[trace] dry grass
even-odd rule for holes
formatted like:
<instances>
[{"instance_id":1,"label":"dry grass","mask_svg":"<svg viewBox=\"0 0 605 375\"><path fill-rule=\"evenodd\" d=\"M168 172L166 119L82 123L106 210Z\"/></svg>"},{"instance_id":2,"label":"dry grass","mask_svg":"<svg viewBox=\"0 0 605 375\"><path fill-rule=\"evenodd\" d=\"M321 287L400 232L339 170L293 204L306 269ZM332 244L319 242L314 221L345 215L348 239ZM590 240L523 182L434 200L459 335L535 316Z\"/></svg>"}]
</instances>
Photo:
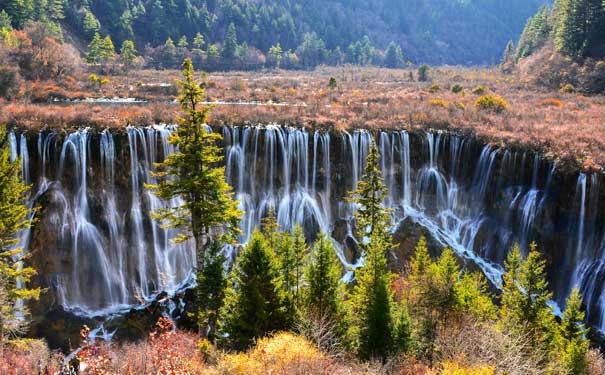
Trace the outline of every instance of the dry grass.
<instances>
[{"instance_id":1,"label":"dry grass","mask_svg":"<svg viewBox=\"0 0 605 375\"><path fill-rule=\"evenodd\" d=\"M449 67L431 69L431 82L409 82L409 71L372 68L345 67L341 68L321 68L314 72L286 71L268 73L256 72L234 72L208 75L207 80L208 101L228 102L216 106L212 113L212 124L255 124L278 123L286 125L343 129L351 128L437 130L472 133L490 142L508 146L534 149L586 168L597 168L605 163L605 97L599 96L589 97L543 90L510 76L503 75L496 70ZM9 125L29 127L57 126L62 127L83 126L116 127L127 125L147 125L157 122L173 122L178 109L174 102L176 89L174 82L179 76L179 71L140 71L125 77L111 77L112 81L101 93L88 93L97 96L134 96L152 100L151 104L102 106L90 104L81 104L65 106L55 105L8 104L0 107L0 121ZM508 104L508 109L500 113L478 110L475 105L478 95L488 93L504 98ZM474 93L455 93L445 89L429 92L430 87L450 88L457 84L469 88L482 88ZM328 88L329 77L335 77L338 85L333 91Z\"/></svg>"}]
</instances>

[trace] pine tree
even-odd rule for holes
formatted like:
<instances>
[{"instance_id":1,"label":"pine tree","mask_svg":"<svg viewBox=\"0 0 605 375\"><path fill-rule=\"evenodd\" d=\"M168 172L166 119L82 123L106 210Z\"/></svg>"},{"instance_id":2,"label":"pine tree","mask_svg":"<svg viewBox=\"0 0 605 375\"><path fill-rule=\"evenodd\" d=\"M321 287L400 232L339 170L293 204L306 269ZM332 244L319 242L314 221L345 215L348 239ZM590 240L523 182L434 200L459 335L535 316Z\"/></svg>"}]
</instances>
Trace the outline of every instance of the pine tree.
<instances>
[{"instance_id":1,"label":"pine tree","mask_svg":"<svg viewBox=\"0 0 605 375\"><path fill-rule=\"evenodd\" d=\"M390 68L396 68L400 67L403 63L403 54L400 46L392 42L388 46L385 55L385 65Z\"/></svg>"},{"instance_id":2,"label":"pine tree","mask_svg":"<svg viewBox=\"0 0 605 375\"><path fill-rule=\"evenodd\" d=\"M514 44L512 40L509 40L504 51L501 63L503 65L509 62L513 62L514 57L515 53L515 48Z\"/></svg>"},{"instance_id":3,"label":"pine tree","mask_svg":"<svg viewBox=\"0 0 605 375\"><path fill-rule=\"evenodd\" d=\"M348 201L358 205L358 207L354 214L356 220L357 230L357 234L362 242L362 247L366 247L365 240L370 239L374 233L378 238L383 237L389 237L390 229L390 214L391 210L384 207L383 203L387 196L388 192L383 180L381 170L379 166L379 154L375 143L373 141L368 154L366 166L365 165L364 174L358 183L357 189L353 192L349 194Z\"/></svg>"},{"instance_id":4,"label":"pine tree","mask_svg":"<svg viewBox=\"0 0 605 375\"><path fill-rule=\"evenodd\" d=\"M385 253L391 248L390 237L384 238L374 232L366 249L365 265L355 271L355 275L357 283L354 287L350 301L350 314L352 325L352 336L355 341L360 359L380 359L384 361L394 352L394 325L392 313L392 294L390 287L392 276L388 270Z\"/></svg>"},{"instance_id":5,"label":"pine tree","mask_svg":"<svg viewBox=\"0 0 605 375\"><path fill-rule=\"evenodd\" d=\"M555 35L555 44L557 49L572 56L579 56L583 54L586 48L588 34L589 14L589 0L562 0L557 2L557 9L554 10L557 14L558 23Z\"/></svg>"},{"instance_id":6,"label":"pine tree","mask_svg":"<svg viewBox=\"0 0 605 375\"><path fill-rule=\"evenodd\" d=\"M418 81L420 82L424 82L428 81L429 77L429 71L430 69L428 65L424 64L423 64L419 66L417 73Z\"/></svg>"},{"instance_id":7,"label":"pine tree","mask_svg":"<svg viewBox=\"0 0 605 375\"><path fill-rule=\"evenodd\" d=\"M389 210L382 205L387 193L386 187L383 182L379 162L378 150L373 142L369 153L364 175L360 180L356 191L350 194L349 200L358 205L355 215L358 228L358 236L362 238L365 255L365 265L355 272L357 283L354 288L350 302L350 307L352 323L352 334L357 344L359 356L364 359L378 358L385 360L394 350L394 326L392 314L392 293L390 287L392 276L387 267L386 253L392 248L392 238L390 232L390 219Z\"/></svg>"},{"instance_id":8,"label":"pine tree","mask_svg":"<svg viewBox=\"0 0 605 375\"><path fill-rule=\"evenodd\" d=\"M309 262L305 270L305 279L308 280L305 293L305 304L308 312L333 322L338 322L342 320L343 310L341 304L343 297L343 284L341 280L342 272L342 267L336 255L336 251L329 237L324 233L320 233L318 238L312 248Z\"/></svg>"},{"instance_id":9,"label":"pine tree","mask_svg":"<svg viewBox=\"0 0 605 375\"><path fill-rule=\"evenodd\" d=\"M577 375L584 374L587 366L586 355L589 349L589 341L586 336L588 332L583 323L585 315L582 309L582 298L578 289L574 288L567 300L566 304L566 308L563 314L560 328L563 345L562 351L563 355L563 361L571 375Z\"/></svg>"},{"instance_id":10,"label":"pine tree","mask_svg":"<svg viewBox=\"0 0 605 375\"><path fill-rule=\"evenodd\" d=\"M241 214L234 199L231 187L225 182L224 167L216 167L223 157L221 147L217 144L221 139L220 134L209 131L205 125L209 108L199 106L204 97L204 91L194 79L193 65L190 59L186 59L183 64L183 80L177 81L181 89L179 100L184 116L178 119L179 127L169 138L169 143L178 148L178 151L168 156L165 161L157 165L158 172L153 174L161 181L156 185L147 186L161 199L169 201L179 196L184 202L180 205L159 210L154 213L155 218L181 231L180 235L175 238L175 242L183 242L193 237L197 259L196 272L204 272L206 246L210 242L217 241L222 243L235 241L239 230L238 225Z\"/></svg>"},{"instance_id":11,"label":"pine tree","mask_svg":"<svg viewBox=\"0 0 605 375\"><path fill-rule=\"evenodd\" d=\"M0 356L4 347L4 341L7 336L19 333L24 324L28 315L27 306L16 302L37 299L41 291L39 288L30 289L26 285L36 273L34 269L23 264L27 257L18 246L19 242L19 233L30 226L32 221L27 219L31 212L26 205L26 201L29 188L22 180L21 173L21 164L19 160L10 161L10 151L7 145L6 129L0 126L0 303Z\"/></svg>"},{"instance_id":12,"label":"pine tree","mask_svg":"<svg viewBox=\"0 0 605 375\"><path fill-rule=\"evenodd\" d=\"M288 325L293 324L296 318L297 312L297 307L295 300L295 296L299 286L294 284L296 283L294 248L294 243L293 236L288 233L282 232L276 232L274 233L265 233L266 236L275 237L272 239L268 238L268 242L275 241L273 245L269 245L276 256L277 265L280 277L280 284L282 287L282 292L284 299L285 313Z\"/></svg>"},{"instance_id":13,"label":"pine tree","mask_svg":"<svg viewBox=\"0 0 605 375\"><path fill-rule=\"evenodd\" d=\"M159 172L154 175L161 180L160 184L148 186L162 199L168 201L180 196L185 202L177 207L159 210L155 215L157 219L169 222L174 227L185 231L175 240L182 242L193 236L198 256L198 261L203 261L205 245L209 239L225 242L234 241L239 231L238 224L241 214L233 197L232 188L224 181L224 167L215 166L222 160L222 149L218 144L222 139L221 135L208 129L205 124L210 108L199 105L204 99L205 92L194 79L193 65L190 59L186 59L183 64L183 80L178 81L181 91L178 101L185 116L178 119L179 128L170 138L169 142L180 150L172 154L162 163L158 163Z\"/></svg>"},{"instance_id":14,"label":"pine tree","mask_svg":"<svg viewBox=\"0 0 605 375\"><path fill-rule=\"evenodd\" d=\"M261 338L270 333L286 328L284 314L283 298L280 292L281 288L275 257L262 234L256 231L239 256L230 275L230 286L227 291L224 305L220 315L220 326L224 342L233 349L243 350L253 343L255 339Z\"/></svg>"},{"instance_id":15,"label":"pine tree","mask_svg":"<svg viewBox=\"0 0 605 375\"><path fill-rule=\"evenodd\" d=\"M177 44L177 46L180 52L183 53L186 51L189 45L189 43L186 36L182 35Z\"/></svg>"},{"instance_id":16,"label":"pine tree","mask_svg":"<svg viewBox=\"0 0 605 375\"><path fill-rule=\"evenodd\" d=\"M503 330L516 333L528 337L533 348L547 351L552 350L557 341L556 323L552 309L548 304L553 295L548 290L548 284L546 280L544 261L536 250L536 245L532 244L526 260L522 259L519 247L515 246L509 254L505 263L506 273L503 278L503 287L500 325Z\"/></svg>"},{"instance_id":17,"label":"pine tree","mask_svg":"<svg viewBox=\"0 0 605 375\"><path fill-rule=\"evenodd\" d=\"M86 57L88 63L94 65L100 64L101 60L101 53L103 42L99 33L95 33L92 40L88 46L88 51Z\"/></svg>"},{"instance_id":18,"label":"pine tree","mask_svg":"<svg viewBox=\"0 0 605 375\"><path fill-rule=\"evenodd\" d=\"M224 41L222 49L222 57L228 61L232 61L235 57L238 44L237 41L237 35L235 26L232 22L228 27L226 35Z\"/></svg>"},{"instance_id":19,"label":"pine tree","mask_svg":"<svg viewBox=\"0 0 605 375\"><path fill-rule=\"evenodd\" d=\"M224 273L225 256L222 253L222 247L221 243L215 241L208 245L207 254L203 262L202 268L196 272L196 279L197 285L195 289L196 296L195 311L196 319L200 332L200 336L206 336L211 339L215 338L217 320L220 309L222 307L227 283Z\"/></svg>"},{"instance_id":20,"label":"pine tree","mask_svg":"<svg viewBox=\"0 0 605 375\"><path fill-rule=\"evenodd\" d=\"M106 62L113 61L115 58L115 48L112 40L110 36L106 35L101 44L99 52L100 58L102 62Z\"/></svg>"},{"instance_id":21,"label":"pine tree","mask_svg":"<svg viewBox=\"0 0 605 375\"><path fill-rule=\"evenodd\" d=\"M194 38L193 42L193 46L196 48L201 50L203 47L205 43L205 41L204 36L200 33L198 32Z\"/></svg>"},{"instance_id":22,"label":"pine tree","mask_svg":"<svg viewBox=\"0 0 605 375\"><path fill-rule=\"evenodd\" d=\"M129 40L125 40L122 44L120 51L120 60L122 61L123 65L125 71L128 72L130 68L134 63L136 61L137 53L134 42Z\"/></svg>"}]
</instances>

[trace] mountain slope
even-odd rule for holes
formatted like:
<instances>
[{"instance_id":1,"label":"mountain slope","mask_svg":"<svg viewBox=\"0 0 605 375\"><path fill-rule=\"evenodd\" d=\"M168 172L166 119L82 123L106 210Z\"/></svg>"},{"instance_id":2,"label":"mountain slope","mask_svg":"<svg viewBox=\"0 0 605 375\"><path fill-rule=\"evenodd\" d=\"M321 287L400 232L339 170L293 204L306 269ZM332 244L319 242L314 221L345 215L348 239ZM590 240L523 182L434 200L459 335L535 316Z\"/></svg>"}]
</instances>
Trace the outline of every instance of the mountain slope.
<instances>
[{"instance_id":1,"label":"mountain slope","mask_svg":"<svg viewBox=\"0 0 605 375\"><path fill-rule=\"evenodd\" d=\"M339 47L344 52L350 44L367 34L378 49L384 49L391 40L402 46L406 60L436 64L483 64L498 61L508 40L517 38L527 20L546 0L303 0L299 1L281 0L103 0L68 0L66 12L68 24L84 32L84 16L88 9L100 21L101 31L110 34L118 46L123 39L134 39L139 46L163 44L169 36L176 42L183 34L190 40L200 31L210 43L222 43L229 24L233 23L237 30L238 40L265 52L274 44L279 42L285 50L294 49L301 44L305 33L316 32L330 50Z\"/></svg>"}]
</instances>

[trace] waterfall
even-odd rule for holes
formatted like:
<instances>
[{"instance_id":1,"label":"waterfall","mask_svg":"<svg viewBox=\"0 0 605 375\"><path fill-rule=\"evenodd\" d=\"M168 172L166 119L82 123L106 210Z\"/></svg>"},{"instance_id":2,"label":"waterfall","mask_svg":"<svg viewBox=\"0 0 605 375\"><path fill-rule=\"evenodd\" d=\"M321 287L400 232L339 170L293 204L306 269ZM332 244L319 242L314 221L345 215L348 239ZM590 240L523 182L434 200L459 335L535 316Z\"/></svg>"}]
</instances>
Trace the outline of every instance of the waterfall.
<instances>
[{"instance_id":1,"label":"waterfall","mask_svg":"<svg viewBox=\"0 0 605 375\"><path fill-rule=\"evenodd\" d=\"M337 133L270 125L271 126L222 127L225 175L243 212L239 243L246 243L271 208L275 210L279 225L286 231L300 223L310 240L321 230L333 236L339 258L347 270L344 280L351 280L353 269L363 264L363 257L355 251L353 205L345 200L347 192L355 189L363 173L370 145L374 137L380 154L380 165L389 194L383 203L393 209L393 222L404 226L410 221L424 227L441 245L451 247L461 258L477 264L495 286L501 283L502 263L513 244L519 243L524 252L532 241L541 241L556 233L565 233L569 240L565 247L564 275L555 275L562 286L556 288L556 301L561 304L572 286L577 285L585 297L590 321L604 329L605 285L605 212L599 212L600 178L597 174L580 174L574 191L575 199L567 214L557 210L561 188L555 188L556 165L533 154L480 144L471 138L441 133L371 132L359 130ZM82 130L64 134L45 131L38 135L37 146L29 149L26 134L10 133L10 152L13 159L21 156L24 179L33 184L30 205L44 204L34 228L21 235L24 250L42 243L52 271L48 276L54 299L68 311L88 316L107 315L150 302L161 292L174 293L191 284L195 255L192 243L176 244L171 241L176 233L154 219L152 213L160 208L182 204L178 199L168 202L160 201L145 185L158 183L153 174L156 164L176 150L168 141L174 126L155 126L147 128L128 127L123 132ZM235 248L229 248L228 258L233 260ZM560 221L557 215L570 215Z\"/></svg>"}]
</instances>

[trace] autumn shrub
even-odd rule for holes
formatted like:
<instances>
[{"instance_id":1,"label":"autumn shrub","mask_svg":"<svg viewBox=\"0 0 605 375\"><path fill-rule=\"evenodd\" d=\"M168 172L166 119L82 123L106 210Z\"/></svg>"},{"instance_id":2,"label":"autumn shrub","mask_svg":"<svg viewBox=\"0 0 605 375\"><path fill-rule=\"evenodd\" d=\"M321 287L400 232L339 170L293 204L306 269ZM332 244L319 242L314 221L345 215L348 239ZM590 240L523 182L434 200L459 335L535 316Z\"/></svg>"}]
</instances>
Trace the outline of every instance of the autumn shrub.
<instances>
[{"instance_id":1,"label":"autumn shrub","mask_svg":"<svg viewBox=\"0 0 605 375\"><path fill-rule=\"evenodd\" d=\"M45 370L49 373L56 373L60 368L63 356L57 353L51 352L44 340L21 339L9 341L0 355L0 374L5 375L29 375L38 374L41 369L43 374Z\"/></svg>"},{"instance_id":2,"label":"autumn shrub","mask_svg":"<svg viewBox=\"0 0 605 375\"><path fill-rule=\"evenodd\" d=\"M432 93L436 93L442 90L441 89L440 84L434 83L428 88L428 92Z\"/></svg>"},{"instance_id":3,"label":"autumn shrub","mask_svg":"<svg viewBox=\"0 0 605 375\"><path fill-rule=\"evenodd\" d=\"M572 84L568 83L561 87L559 91L562 93L568 93L566 94L573 93L576 91L576 90L574 86Z\"/></svg>"},{"instance_id":4,"label":"autumn shrub","mask_svg":"<svg viewBox=\"0 0 605 375\"><path fill-rule=\"evenodd\" d=\"M473 88L472 91L473 94L481 96L486 94L488 90L486 86L482 85L478 85Z\"/></svg>"},{"instance_id":5,"label":"autumn shrub","mask_svg":"<svg viewBox=\"0 0 605 375\"><path fill-rule=\"evenodd\" d=\"M435 99L430 99L428 102L429 105L433 107L438 107L447 109L449 107L450 103L442 99L438 98L433 98Z\"/></svg>"},{"instance_id":6,"label":"autumn shrub","mask_svg":"<svg viewBox=\"0 0 605 375\"><path fill-rule=\"evenodd\" d=\"M563 106L563 102L561 100L554 98L547 98L549 99L544 99L541 104L545 107L559 107L559 108Z\"/></svg>"},{"instance_id":7,"label":"autumn shrub","mask_svg":"<svg viewBox=\"0 0 605 375\"><path fill-rule=\"evenodd\" d=\"M447 362L442 365L443 368L441 374L444 375L492 375L495 373L493 368L488 366L484 366L470 367L462 366L457 362Z\"/></svg>"},{"instance_id":8,"label":"autumn shrub","mask_svg":"<svg viewBox=\"0 0 605 375\"><path fill-rule=\"evenodd\" d=\"M495 95L484 95L476 100L475 105L479 110L490 111L498 113L505 111L508 107L508 104L505 99L499 96Z\"/></svg>"}]
</instances>

